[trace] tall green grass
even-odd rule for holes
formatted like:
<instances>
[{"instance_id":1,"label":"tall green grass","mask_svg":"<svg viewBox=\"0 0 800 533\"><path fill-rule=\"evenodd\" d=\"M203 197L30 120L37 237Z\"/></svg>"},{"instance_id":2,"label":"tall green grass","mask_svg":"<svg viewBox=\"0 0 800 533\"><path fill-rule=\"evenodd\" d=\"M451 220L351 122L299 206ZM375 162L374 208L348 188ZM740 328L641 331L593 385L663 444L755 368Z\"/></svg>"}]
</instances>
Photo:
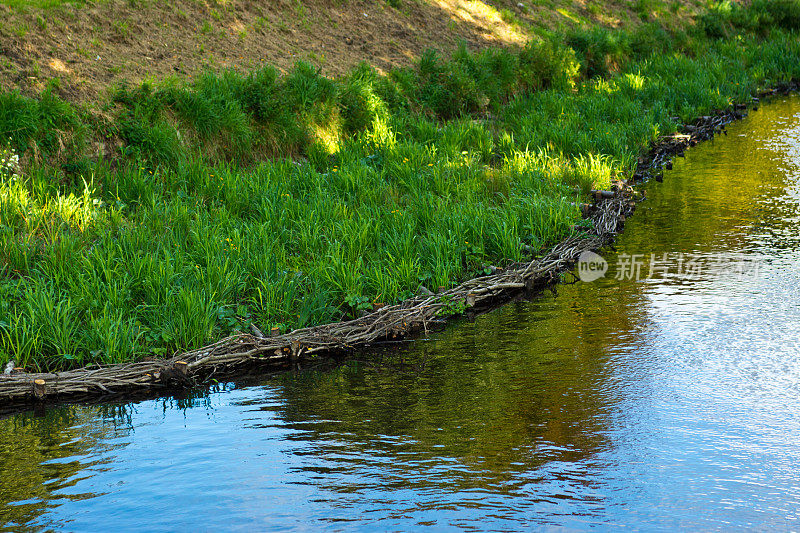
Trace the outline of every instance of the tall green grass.
<instances>
[{"instance_id":1,"label":"tall green grass","mask_svg":"<svg viewBox=\"0 0 800 533\"><path fill-rule=\"evenodd\" d=\"M433 290L483 272L489 265L524 259L533 250L543 250L571 232L584 193L631 173L642 150L661 135L675 131L677 123L747 99L761 88L800 76L800 45L790 16L754 1L750 8L714 9L695 27L653 39L642 33L591 30L513 50L457 51L450 59L429 52L413 67L380 75L364 64L341 79L329 80L303 62L285 77L268 68L249 73L209 73L190 83L173 80L117 89L101 116L88 114L59 99L56 86L34 99L13 92L0 95L0 139L4 139L3 158L10 161L12 151L22 156L19 164L0 166L0 364L11 358L27 368L53 369L93 363L112 363L189 349L255 324L262 330L277 327L284 330L341 319L414 294L422 284ZM773 17L767 39L760 26L735 21L763 19L762 11ZM711 28L713 18L739 38L719 39Z\"/></svg>"}]
</instances>

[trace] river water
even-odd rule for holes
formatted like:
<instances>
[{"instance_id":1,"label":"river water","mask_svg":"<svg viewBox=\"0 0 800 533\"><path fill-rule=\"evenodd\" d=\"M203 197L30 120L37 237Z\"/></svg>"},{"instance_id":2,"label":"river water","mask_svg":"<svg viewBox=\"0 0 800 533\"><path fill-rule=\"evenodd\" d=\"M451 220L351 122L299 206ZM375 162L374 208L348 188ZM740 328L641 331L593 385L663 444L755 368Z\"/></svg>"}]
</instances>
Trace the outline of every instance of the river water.
<instances>
[{"instance_id":1,"label":"river water","mask_svg":"<svg viewBox=\"0 0 800 533\"><path fill-rule=\"evenodd\" d=\"M404 347L366 355L340 366L267 377L253 383L225 384L183 397L101 406L73 406L20 414L0 420L0 529L92 531L243 530L466 530L485 531L627 529L645 531L800 530L800 98L783 98L729 128L729 134L691 149L660 182L646 185L647 196L613 250L601 252L610 267L604 279L566 285L531 302L517 302Z\"/></svg>"}]
</instances>

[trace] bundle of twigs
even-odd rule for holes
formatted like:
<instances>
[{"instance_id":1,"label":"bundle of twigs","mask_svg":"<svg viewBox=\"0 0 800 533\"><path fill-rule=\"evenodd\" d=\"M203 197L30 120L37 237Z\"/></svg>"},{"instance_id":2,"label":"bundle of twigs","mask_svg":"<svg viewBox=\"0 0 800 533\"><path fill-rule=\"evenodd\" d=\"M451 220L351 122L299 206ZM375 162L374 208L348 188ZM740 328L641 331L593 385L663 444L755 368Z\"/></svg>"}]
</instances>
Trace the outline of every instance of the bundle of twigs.
<instances>
[{"instance_id":1,"label":"bundle of twigs","mask_svg":"<svg viewBox=\"0 0 800 533\"><path fill-rule=\"evenodd\" d=\"M726 109L718 111L713 115L699 117L692 123L681 126L684 132L662 137L652 145L650 151L640 159L637 172L634 176L634 180L644 178L646 174L651 174L663 168L672 169L671 161L675 155L682 156L687 148L695 145L699 142L713 138L719 132L727 133L726 126L735 121L741 119L747 115L747 106L743 104L735 104ZM757 104L758 100L756 98L753 104Z\"/></svg>"},{"instance_id":2,"label":"bundle of twigs","mask_svg":"<svg viewBox=\"0 0 800 533\"><path fill-rule=\"evenodd\" d=\"M588 210L594 226L586 232L569 237L553 248L543 257L497 270L493 274L469 280L454 288L434 294L426 293L394 305L384 307L357 319L296 330L284 335L266 336L253 327L253 334L240 334L226 338L208 346L167 359L106 366L96 366L54 373L13 373L0 376L0 399L22 401L62 395L95 394L138 390L193 380L218 371L230 371L241 365L255 363L292 362L309 355L364 346L382 339L399 337L416 330L427 330L430 325L469 308L485 306L501 298L551 282L574 263L582 252L599 248L615 235L633 208L630 189L618 186L616 192L598 191L596 204Z\"/></svg>"}]
</instances>

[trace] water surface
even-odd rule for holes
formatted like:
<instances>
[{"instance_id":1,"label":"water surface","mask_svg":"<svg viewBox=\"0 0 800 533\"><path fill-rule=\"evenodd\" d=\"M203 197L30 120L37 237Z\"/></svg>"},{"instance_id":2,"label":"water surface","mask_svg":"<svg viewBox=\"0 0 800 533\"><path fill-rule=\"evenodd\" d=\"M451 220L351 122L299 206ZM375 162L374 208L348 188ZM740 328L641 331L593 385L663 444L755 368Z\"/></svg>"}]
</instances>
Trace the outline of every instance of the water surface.
<instances>
[{"instance_id":1,"label":"water surface","mask_svg":"<svg viewBox=\"0 0 800 533\"><path fill-rule=\"evenodd\" d=\"M265 378L256 384L225 384L187 398L30 412L0 420L0 529L23 530L408 530L413 529L486 531L628 529L648 531L800 530L800 269L800 98L776 100L729 130L729 134L690 150L661 183L647 185L648 200L639 207L613 251L603 252L611 267L606 278L590 283L575 283L528 303L514 303L399 350L367 355L338 367Z\"/></svg>"}]
</instances>

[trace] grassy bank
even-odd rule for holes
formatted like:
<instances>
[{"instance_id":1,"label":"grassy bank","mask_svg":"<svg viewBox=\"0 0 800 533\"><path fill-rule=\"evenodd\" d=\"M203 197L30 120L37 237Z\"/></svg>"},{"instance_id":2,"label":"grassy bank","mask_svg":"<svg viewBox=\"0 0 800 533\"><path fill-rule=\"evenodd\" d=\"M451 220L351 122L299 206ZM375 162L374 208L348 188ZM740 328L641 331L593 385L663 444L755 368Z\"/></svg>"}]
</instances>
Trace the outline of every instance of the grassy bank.
<instances>
[{"instance_id":1,"label":"grassy bank","mask_svg":"<svg viewBox=\"0 0 800 533\"><path fill-rule=\"evenodd\" d=\"M590 189L630 175L642 150L658 137L675 131L680 122L750 98L760 88L800 76L800 2L787 1L751 3L748 7L720 3L684 31L667 31L654 24L633 30L577 30L520 48L488 50L473 55L463 48L448 59L426 52L415 66L380 75L365 65L332 81L304 62L282 77L274 69L206 74L195 81L173 80L116 89L100 111L89 112L62 100L55 85L33 99L13 92L0 95L0 138L8 139L0 172L0 364L12 359L30 369L50 369L127 360L192 348L249 326L288 329L336 320L412 295L421 284L433 290L545 249L570 233L579 216L576 205Z\"/></svg>"}]
</instances>

